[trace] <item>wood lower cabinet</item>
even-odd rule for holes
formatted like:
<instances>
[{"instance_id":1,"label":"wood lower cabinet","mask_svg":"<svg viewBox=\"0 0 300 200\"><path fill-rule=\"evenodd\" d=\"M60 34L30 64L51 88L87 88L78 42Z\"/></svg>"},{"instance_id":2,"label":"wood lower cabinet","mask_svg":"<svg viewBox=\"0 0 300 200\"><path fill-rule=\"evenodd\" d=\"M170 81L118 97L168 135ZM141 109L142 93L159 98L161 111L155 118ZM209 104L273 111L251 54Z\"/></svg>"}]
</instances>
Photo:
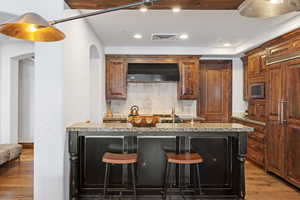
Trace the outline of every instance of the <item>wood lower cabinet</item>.
<instances>
[{"instance_id":1,"label":"wood lower cabinet","mask_svg":"<svg viewBox=\"0 0 300 200\"><path fill-rule=\"evenodd\" d=\"M184 99L189 100L196 100L198 97L198 69L199 63L198 58L193 58L195 59L183 59L179 62L180 76L180 80L178 83L178 98L184 100Z\"/></svg>"},{"instance_id":2,"label":"wood lower cabinet","mask_svg":"<svg viewBox=\"0 0 300 200\"><path fill-rule=\"evenodd\" d=\"M126 99L127 95L127 63L123 60L125 59L117 58L111 58L107 57L106 64L106 99Z\"/></svg>"},{"instance_id":3,"label":"wood lower cabinet","mask_svg":"<svg viewBox=\"0 0 300 200\"><path fill-rule=\"evenodd\" d=\"M299 187L300 187L300 159L299 161L300 155L300 126L295 126L289 125L287 129L286 138L286 144L287 142L288 146L286 149L286 172L285 176L287 180Z\"/></svg>"},{"instance_id":4,"label":"wood lower cabinet","mask_svg":"<svg viewBox=\"0 0 300 200\"><path fill-rule=\"evenodd\" d=\"M139 164L137 168L137 185L141 187L145 187L162 188L164 184L164 179L163 179L165 171L166 162L165 155L166 152L177 152L177 145L176 141L177 141L175 136L167 137L169 136L163 137L147 137L141 136L137 138L137 150L139 157Z\"/></svg>"},{"instance_id":5,"label":"wood lower cabinet","mask_svg":"<svg viewBox=\"0 0 300 200\"><path fill-rule=\"evenodd\" d=\"M198 105L198 116L205 118L207 122L229 122L231 114L232 90L232 65L231 61L200 60L200 65L200 73L199 71L200 84L199 88L200 92L197 105Z\"/></svg>"},{"instance_id":6,"label":"wood lower cabinet","mask_svg":"<svg viewBox=\"0 0 300 200\"><path fill-rule=\"evenodd\" d=\"M287 100L282 102L282 122L285 128L285 141L286 145L285 147L286 167L285 176L287 180L299 187L300 187L300 126L300 60L289 61L285 66L285 82L284 99Z\"/></svg>"},{"instance_id":7,"label":"wood lower cabinet","mask_svg":"<svg viewBox=\"0 0 300 200\"><path fill-rule=\"evenodd\" d=\"M242 124L247 126L252 127L255 129L254 132L249 133L248 136L247 156L247 159L253 162L263 168L265 168L265 164L266 160L265 158L266 146L266 126L264 126L235 119L234 118L233 122Z\"/></svg>"},{"instance_id":8,"label":"wood lower cabinet","mask_svg":"<svg viewBox=\"0 0 300 200\"><path fill-rule=\"evenodd\" d=\"M251 119L264 122L266 121L266 105L265 100L249 100L248 105L249 120L250 119Z\"/></svg>"},{"instance_id":9,"label":"wood lower cabinet","mask_svg":"<svg viewBox=\"0 0 300 200\"><path fill-rule=\"evenodd\" d=\"M270 64L268 71L268 122L267 127L268 131L267 138L267 170L276 174L298 187L300 187L300 152L299 148L300 144L300 93L299 95L300 87L300 60L294 60L292 61L271 65Z\"/></svg>"},{"instance_id":10,"label":"wood lower cabinet","mask_svg":"<svg viewBox=\"0 0 300 200\"><path fill-rule=\"evenodd\" d=\"M267 133L267 170L272 172L280 176L284 175L284 135L283 128L275 122L273 122L269 121L267 127L268 132Z\"/></svg>"}]
</instances>

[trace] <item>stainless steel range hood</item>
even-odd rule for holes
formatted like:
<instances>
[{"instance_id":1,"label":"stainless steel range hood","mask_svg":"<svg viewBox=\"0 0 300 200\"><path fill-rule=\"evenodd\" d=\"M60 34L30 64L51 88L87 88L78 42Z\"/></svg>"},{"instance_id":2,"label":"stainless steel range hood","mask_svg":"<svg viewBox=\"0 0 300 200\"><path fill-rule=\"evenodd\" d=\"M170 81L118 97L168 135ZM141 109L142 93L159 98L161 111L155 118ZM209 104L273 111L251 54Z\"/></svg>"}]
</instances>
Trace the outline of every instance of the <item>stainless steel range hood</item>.
<instances>
[{"instance_id":1,"label":"stainless steel range hood","mask_svg":"<svg viewBox=\"0 0 300 200\"><path fill-rule=\"evenodd\" d=\"M129 63L128 66L127 82L160 82L179 81L180 78L179 73L179 68L177 63Z\"/></svg>"}]
</instances>

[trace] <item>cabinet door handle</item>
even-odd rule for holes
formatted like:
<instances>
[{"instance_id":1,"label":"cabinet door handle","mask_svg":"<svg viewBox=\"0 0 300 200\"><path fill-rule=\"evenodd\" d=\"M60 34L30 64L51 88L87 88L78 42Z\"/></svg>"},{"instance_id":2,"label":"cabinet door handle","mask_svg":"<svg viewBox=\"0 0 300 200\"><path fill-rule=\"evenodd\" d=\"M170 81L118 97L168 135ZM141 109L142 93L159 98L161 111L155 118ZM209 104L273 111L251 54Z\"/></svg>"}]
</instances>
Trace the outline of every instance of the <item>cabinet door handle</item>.
<instances>
[{"instance_id":1,"label":"cabinet door handle","mask_svg":"<svg viewBox=\"0 0 300 200\"><path fill-rule=\"evenodd\" d=\"M279 101L278 104L278 114L277 112L278 116L278 122L281 123L281 108L280 104L281 106L281 101Z\"/></svg>"},{"instance_id":2,"label":"cabinet door handle","mask_svg":"<svg viewBox=\"0 0 300 200\"><path fill-rule=\"evenodd\" d=\"M286 115L287 111L286 113L286 106L284 105L287 105L288 101L284 100L282 100L281 103L281 122L282 124L287 122Z\"/></svg>"}]
</instances>

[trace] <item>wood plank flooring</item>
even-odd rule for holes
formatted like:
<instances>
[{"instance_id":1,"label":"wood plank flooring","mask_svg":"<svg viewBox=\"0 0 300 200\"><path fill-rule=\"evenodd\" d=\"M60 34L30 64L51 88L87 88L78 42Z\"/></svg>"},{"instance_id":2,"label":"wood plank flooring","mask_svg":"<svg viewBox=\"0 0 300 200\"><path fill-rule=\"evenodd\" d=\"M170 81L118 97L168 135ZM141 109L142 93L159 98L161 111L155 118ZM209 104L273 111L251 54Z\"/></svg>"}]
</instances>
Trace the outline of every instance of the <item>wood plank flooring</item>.
<instances>
[{"instance_id":1,"label":"wood plank flooring","mask_svg":"<svg viewBox=\"0 0 300 200\"><path fill-rule=\"evenodd\" d=\"M0 166L0 200L33 200L33 149L24 149L20 162L17 160L2 166ZM300 200L300 192L290 187L285 183L278 179L266 173L262 170L251 163L247 161L246 166L246 174L247 196L247 200Z\"/></svg>"},{"instance_id":2,"label":"wood plank flooring","mask_svg":"<svg viewBox=\"0 0 300 200\"><path fill-rule=\"evenodd\" d=\"M4 165L0 166L0 200L33 200L33 149L24 149L21 156L21 160L16 160L8 163Z\"/></svg>"}]
</instances>

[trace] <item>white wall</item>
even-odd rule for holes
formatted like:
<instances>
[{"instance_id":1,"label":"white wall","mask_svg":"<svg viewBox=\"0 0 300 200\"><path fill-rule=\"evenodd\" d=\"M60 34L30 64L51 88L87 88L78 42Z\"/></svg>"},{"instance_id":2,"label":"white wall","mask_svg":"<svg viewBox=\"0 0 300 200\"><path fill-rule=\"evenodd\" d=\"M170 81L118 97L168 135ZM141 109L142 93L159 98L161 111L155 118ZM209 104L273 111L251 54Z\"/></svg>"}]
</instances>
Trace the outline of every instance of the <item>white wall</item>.
<instances>
[{"instance_id":1,"label":"white wall","mask_svg":"<svg viewBox=\"0 0 300 200\"><path fill-rule=\"evenodd\" d=\"M34 132L35 139L34 164L34 200L50 200L54 199L59 200L64 200L64 157L65 137L63 99L63 51L62 42L54 43L35 43L34 51L36 59L35 68L35 102L34 113L35 117ZM40 14L49 20L54 19L61 18L64 7L64 0L41 1L33 0L22 1L18 0L10 0L1 5L0 11L5 11L14 14L20 14L31 11L35 12ZM19 51L19 48L14 48L14 51ZM7 84L4 89L8 88ZM6 76L2 74L2 77Z\"/></svg>"},{"instance_id":2,"label":"white wall","mask_svg":"<svg viewBox=\"0 0 300 200\"><path fill-rule=\"evenodd\" d=\"M63 54L64 66L64 113L64 125L69 125L76 122L82 122L88 120L95 122L99 122L103 115L106 109L105 96L105 57L101 41L99 39L86 21L82 19L63 24L63 28L64 32L67 36L63 44L64 50ZM69 179L69 158L67 146L67 140L65 140L64 171L64 179L65 199L68 199ZM66 17L79 14L79 12L74 10L64 10L64 17Z\"/></svg>"},{"instance_id":3,"label":"white wall","mask_svg":"<svg viewBox=\"0 0 300 200\"><path fill-rule=\"evenodd\" d=\"M244 85L243 76L244 69L243 67L243 63L241 59L237 57L236 57L232 59L233 64L233 68L232 66L233 71L232 78L233 83L232 84L232 112L235 113L241 113L246 111L244 110L247 110L248 105L246 101L243 100L243 92L244 88L243 83Z\"/></svg>"},{"instance_id":4,"label":"white wall","mask_svg":"<svg viewBox=\"0 0 300 200\"><path fill-rule=\"evenodd\" d=\"M101 42L85 20L78 20L76 21L64 23L64 31L67 36L64 42L65 87L65 124L68 125L75 122L79 122L88 120L92 120L94 122L99 122L103 115L106 109L105 98L105 58L103 48ZM79 12L74 10L65 10L64 16L69 16L79 14ZM90 54L94 54L94 50L90 51L93 45L98 51L99 57ZM91 103L95 105L95 108L91 108ZM97 72L97 76L90 75L93 74ZM102 91L98 93L97 91Z\"/></svg>"},{"instance_id":5,"label":"white wall","mask_svg":"<svg viewBox=\"0 0 300 200\"><path fill-rule=\"evenodd\" d=\"M21 143L33 143L34 141L33 129L34 125L34 111L33 113L34 105L34 61L29 59L23 59L19 61L19 104L18 119L19 117L18 124L18 142Z\"/></svg>"},{"instance_id":6,"label":"white wall","mask_svg":"<svg viewBox=\"0 0 300 200\"><path fill-rule=\"evenodd\" d=\"M18 60L33 54L34 50L33 44L28 42L13 41L11 42L3 42L0 46L1 50L0 59L0 83L0 91L1 103L0 107L1 112L0 141L2 143L17 143L18 139L18 84L18 75L19 65Z\"/></svg>"}]
</instances>

